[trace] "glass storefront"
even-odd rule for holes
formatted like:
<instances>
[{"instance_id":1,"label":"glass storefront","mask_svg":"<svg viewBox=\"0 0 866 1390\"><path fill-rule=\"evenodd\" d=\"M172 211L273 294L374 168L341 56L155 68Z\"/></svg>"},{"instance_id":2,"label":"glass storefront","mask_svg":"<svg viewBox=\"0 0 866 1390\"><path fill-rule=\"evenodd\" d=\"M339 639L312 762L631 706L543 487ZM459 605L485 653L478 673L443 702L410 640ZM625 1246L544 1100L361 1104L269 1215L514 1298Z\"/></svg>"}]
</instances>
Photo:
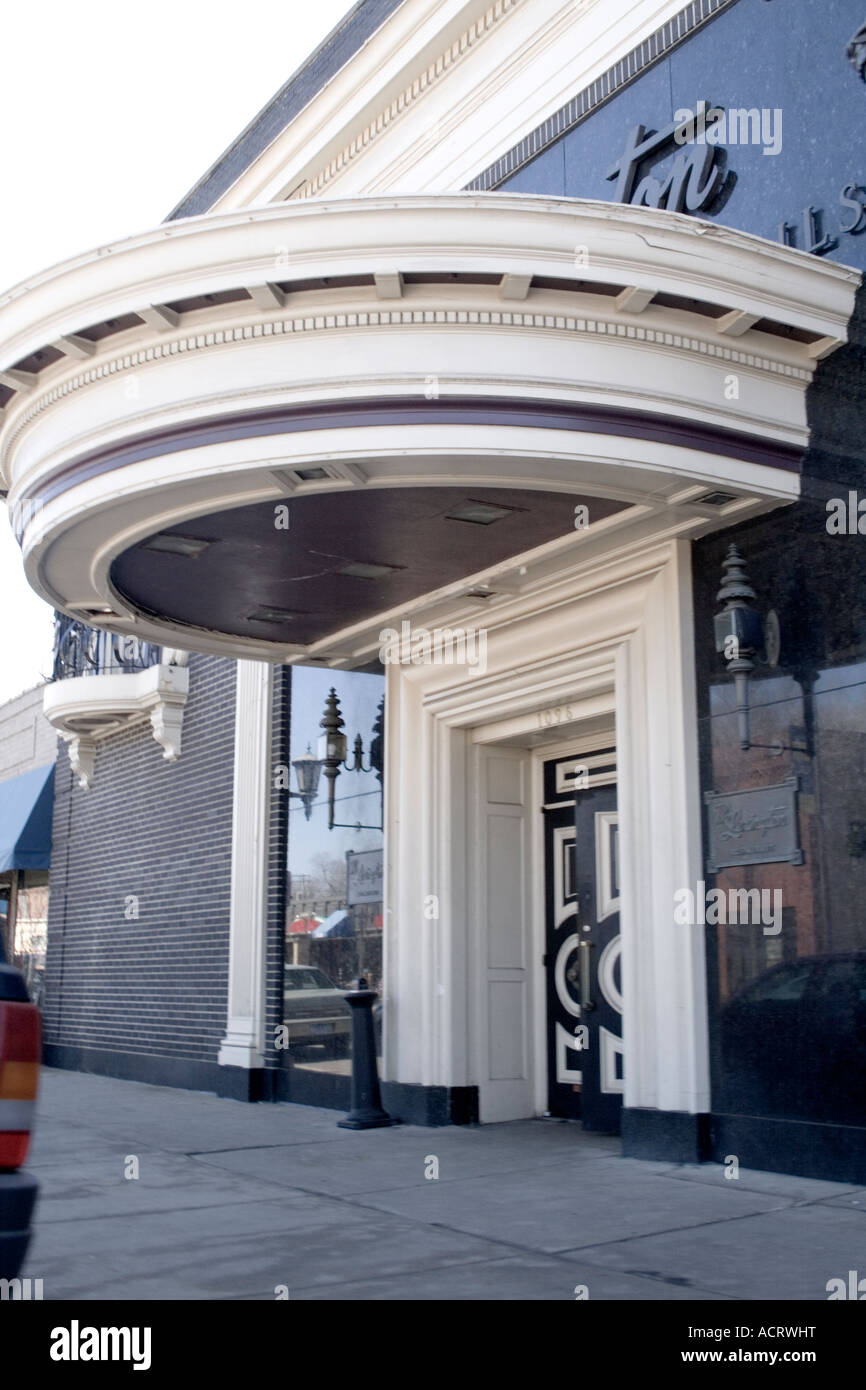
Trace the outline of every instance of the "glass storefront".
<instances>
[{"instance_id":1,"label":"glass storefront","mask_svg":"<svg viewBox=\"0 0 866 1390\"><path fill-rule=\"evenodd\" d=\"M751 748L740 749L733 685L712 645L712 616L728 534L703 540L695 547L696 624L703 788L715 793L780 787L776 800L781 806L793 778L800 862L741 863L706 875L706 890L721 889L728 905L740 889L751 893L753 909L746 921L707 921L713 1112L848 1125L866 1124L866 626L866 578L859 563L861 538L827 532L827 508L819 502L804 502L735 533L762 615L773 609L779 619L780 653L777 667L759 664L750 682ZM742 824L731 823L728 834L742 837Z\"/></svg>"},{"instance_id":2,"label":"glass storefront","mask_svg":"<svg viewBox=\"0 0 866 1390\"><path fill-rule=\"evenodd\" d=\"M33 1003L42 1004L47 934L49 887L49 872L39 870L27 870L8 873L0 877L0 929L9 959L24 974Z\"/></svg>"},{"instance_id":3,"label":"glass storefront","mask_svg":"<svg viewBox=\"0 0 866 1390\"><path fill-rule=\"evenodd\" d=\"M290 1071L290 1094L311 1103L346 1105L352 1063L350 1009L343 996L362 978L378 996L373 1007L374 1035L381 1062L383 953L382 852L381 714L384 680L380 676L297 667L292 672L291 765L306 756L324 757L328 750L319 741L321 723L330 691L334 690L348 750L332 783L322 766L314 794L305 800L293 795L290 808L288 887L282 982L283 1061ZM302 769L293 769L290 787L296 792Z\"/></svg>"}]
</instances>

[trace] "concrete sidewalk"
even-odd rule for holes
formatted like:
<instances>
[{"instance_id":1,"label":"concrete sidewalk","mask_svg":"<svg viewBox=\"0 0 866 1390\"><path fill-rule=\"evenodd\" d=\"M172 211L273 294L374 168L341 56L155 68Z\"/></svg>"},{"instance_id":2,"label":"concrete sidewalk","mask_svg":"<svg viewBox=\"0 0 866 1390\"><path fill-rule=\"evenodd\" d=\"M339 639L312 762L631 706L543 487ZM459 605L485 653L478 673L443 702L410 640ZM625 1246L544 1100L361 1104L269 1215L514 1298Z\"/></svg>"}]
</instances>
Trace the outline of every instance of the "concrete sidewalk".
<instances>
[{"instance_id":1,"label":"concrete sidewalk","mask_svg":"<svg viewBox=\"0 0 866 1390\"><path fill-rule=\"evenodd\" d=\"M295 1106L239 1103L208 1095L59 1071L45 1071L30 1166L41 1185L34 1241L23 1274L43 1279L45 1299L270 1299L285 1285L291 1299L388 1300L574 1300L576 1286L585 1285L591 1300L825 1300L827 1280L866 1268L866 1188L745 1171L730 1181L718 1165L685 1166L621 1159L616 1140L586 1134L574 1123L538 1120L468 1128L425 1129L408 1126L357 1133L336 1128L337 1112Z\"/></svg>"}]
</instances>

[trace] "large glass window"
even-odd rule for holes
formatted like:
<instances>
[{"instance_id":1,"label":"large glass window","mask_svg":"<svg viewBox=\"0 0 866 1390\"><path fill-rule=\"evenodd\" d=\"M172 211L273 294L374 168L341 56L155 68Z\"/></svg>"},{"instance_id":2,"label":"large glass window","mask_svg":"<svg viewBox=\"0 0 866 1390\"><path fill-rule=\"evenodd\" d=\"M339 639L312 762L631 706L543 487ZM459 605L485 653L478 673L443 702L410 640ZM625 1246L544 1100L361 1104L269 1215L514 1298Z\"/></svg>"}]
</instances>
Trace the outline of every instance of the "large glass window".
<instances>
[{"instance_id":1,"label":"large glass window","mask_svg":"<svg viewBox=\"0 0 866 1390\"><path fill-rule=\"evenodd\" d=\"M706 927L712 1052L712 1108L714 1112L855 1125L866 1124L866 634L866 604L857 538L827 534L824 509L800 504L796 528L786 512L737 534L760 609L777 611L781 646L778 666L758 665L750 682L751 748L740 749L734 688L712 646L712 620L726 538L711 538L695 547L703 787L718 793L772 787L796 778L796 817L802 862L745 863L706 875L706 890L760 890L766 910L757 921L712 923Z\"/></svg>"},{"instance_id":2,"label":"large glass window","mask_svg":"<svg viewBox=\"0 0 866 1390\"><path fill-rule=\"evenodd\" d=\"M381 1057L383 1001L382 804L381 762L383 677L296 667L292 672L291 762L309 755L318 757L327 750L319 747L320 727L331 689L335 692L348 750L333 784L333 807L330 803L331 785L322 768L314 797L305 801L293 795L290 805L287 914L283 974L283 1017L288 1045L284 1055L307 1101L345 1104L351 1065L350 1010L343 997L360 977L379 995L372 1009L377 1049ZM293 769L291 788L298 791L298 769ZM356 757L355 738L360 735L361 745Z\"/></svg>"},{"instance_id":3,"label":"large glass window","mask_svg":"<svg viewBox=\"0 0 866 1390\"><path fill-rule=\"evenodd\" d=\"M8 957L24 974L31 997L35 1003L42 1004L47 935L49 887L49 872L40 870L11 871L0 878L0 928Z\"/></svg>"}]
</instances>

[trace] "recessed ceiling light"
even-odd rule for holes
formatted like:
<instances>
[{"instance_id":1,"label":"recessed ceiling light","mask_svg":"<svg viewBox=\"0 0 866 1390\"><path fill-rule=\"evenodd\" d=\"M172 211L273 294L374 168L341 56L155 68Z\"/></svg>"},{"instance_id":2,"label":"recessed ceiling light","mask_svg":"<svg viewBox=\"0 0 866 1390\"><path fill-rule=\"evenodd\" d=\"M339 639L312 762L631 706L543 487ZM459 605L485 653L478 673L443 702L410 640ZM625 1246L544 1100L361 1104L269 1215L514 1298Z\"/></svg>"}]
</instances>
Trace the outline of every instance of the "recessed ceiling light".
<instances>
[{"instance_id":1,"label":"recessed ceiling light","mask_svg":"<svg viewBox=\"0 0 866 1390\"><path fill-rule=\"evenodd\" d=\"M159 533L144 542L142 548L162 553L174 554L191 558L196 558L212 543L209 541L179 534L167 533Z\"/></svg>"},{"instance_id":2,"label":"recessed ceiling light","mask_svg":"<svg viewBox=\"0 0 866 1390\"><path fill-rule=\"evenodd\" d=\"M292 621L298 616L295 612L281 608L264 605L256 609L248 615L248 621L277 622Z\"/></svg>"},{"instance_id":3,"label":"recessed ceiling light","mask_svg":"<svg viewBox=\"0 0 866 1390\"><path fill-rule=\"evenodd\" d=\"M361 562L349 562L339 568L336 573L345 576L371 580L380 578L395 572L400 567L391 565L377 564Z\"/></svg>"},{"instance_id":4,"label":"recessed ceiling light","mask_svg":"<svg viewBox=\"0 0 866 1390\"><path fill-rule=\"evenodd\" d=\"M735 495L720 491L711 491L696 498L695 501L708 505L717 506L721 506L731 501L735 500Z\"/></svg>"},{"instance_id":5,"label":"recessed ceiling light","mask_svg":"<svg viewBox=\"0 0 866 1390\"><path fill-rule=\"evenodd\" d=\"M302 481L311 481L323 479L329 476L325 469L320 467L315 467L311 468L294 470L295 476Z\"/></svg>"},{"instance_id":6,"label":"recessed ceiling light","mask_svg":"<svg viewBox=\"0 0 866 1390\"><path fill-rule=\"evenodd\" d=\"M514 512L517 509L474 500L467 500L446 514L446 519L456 520L478 525L490 525Z\"/></svg>"}]
</instances>

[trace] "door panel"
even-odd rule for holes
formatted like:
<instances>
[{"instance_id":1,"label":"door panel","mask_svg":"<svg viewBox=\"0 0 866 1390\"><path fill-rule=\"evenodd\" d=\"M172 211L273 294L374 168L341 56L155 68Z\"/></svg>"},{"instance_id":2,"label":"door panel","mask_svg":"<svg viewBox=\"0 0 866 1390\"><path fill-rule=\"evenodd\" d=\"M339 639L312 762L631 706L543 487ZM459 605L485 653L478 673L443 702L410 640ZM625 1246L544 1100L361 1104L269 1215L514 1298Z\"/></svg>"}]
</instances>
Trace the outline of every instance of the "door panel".
<instances>
[{"instance_id":1,"label":"door panel","mask_svg":"<svg viewBox=\"0 0 866 1390\"><path fill-rule=\"evenodd\" d=\"M583 1056L579 994L578 960L576 852L574 818L572 808L567 806L547 813L545 817L545 930L548 1084L548 1108L551 1114L572 1118L580 1118Z\"/></svg>"},{"instance_id":2,"label":"door panel","mask_svg":"<svg viewBox=\"0 0 866 1390\"><path fill-rule=\"evenodd\" d=\"M577 889L582 961L583 1020L588 1032L582 1092L582 1118L585 1129L609 1133L619 1133L623 1085L621 942L619 927L619 860L615 786L594 788L578 796L575 809L576 842L586 850L577 856Z\"/></svg>"},{"instance_id":3,"label":"door panel","mask_svg":"<svg viewBox=\"0 0 866 1390\"><path fill-rule=\"evenodd\" d=\"M619 850L614 751L610 750L575 763L574 759L545 764L545 951L547 1016L548 1108L551 1114L582 1120L585 1128L605 1132L619 1131L623 1084L621 941L619 933ZM564 800L560 807L546 798L558 796ZM582 776L574 779L574 766L582 766Z\"/></svg>"},{"instance_id":4,"label":"door panel","mask_svg":"<svg viewBox=\"0 0 866 1390\"><path fill-rule=\"evenodd\" d=\"M531 859L528 756L523 750L480 749L478 753L479 799L473 860L476 866L473 934L479 982L477 1030L481 1119L486 1122L524 1117L533 1114L532 1077L530 1064L531 1012L529 977L531 908L530 863Z\"/></svg>"}]
</instances>

